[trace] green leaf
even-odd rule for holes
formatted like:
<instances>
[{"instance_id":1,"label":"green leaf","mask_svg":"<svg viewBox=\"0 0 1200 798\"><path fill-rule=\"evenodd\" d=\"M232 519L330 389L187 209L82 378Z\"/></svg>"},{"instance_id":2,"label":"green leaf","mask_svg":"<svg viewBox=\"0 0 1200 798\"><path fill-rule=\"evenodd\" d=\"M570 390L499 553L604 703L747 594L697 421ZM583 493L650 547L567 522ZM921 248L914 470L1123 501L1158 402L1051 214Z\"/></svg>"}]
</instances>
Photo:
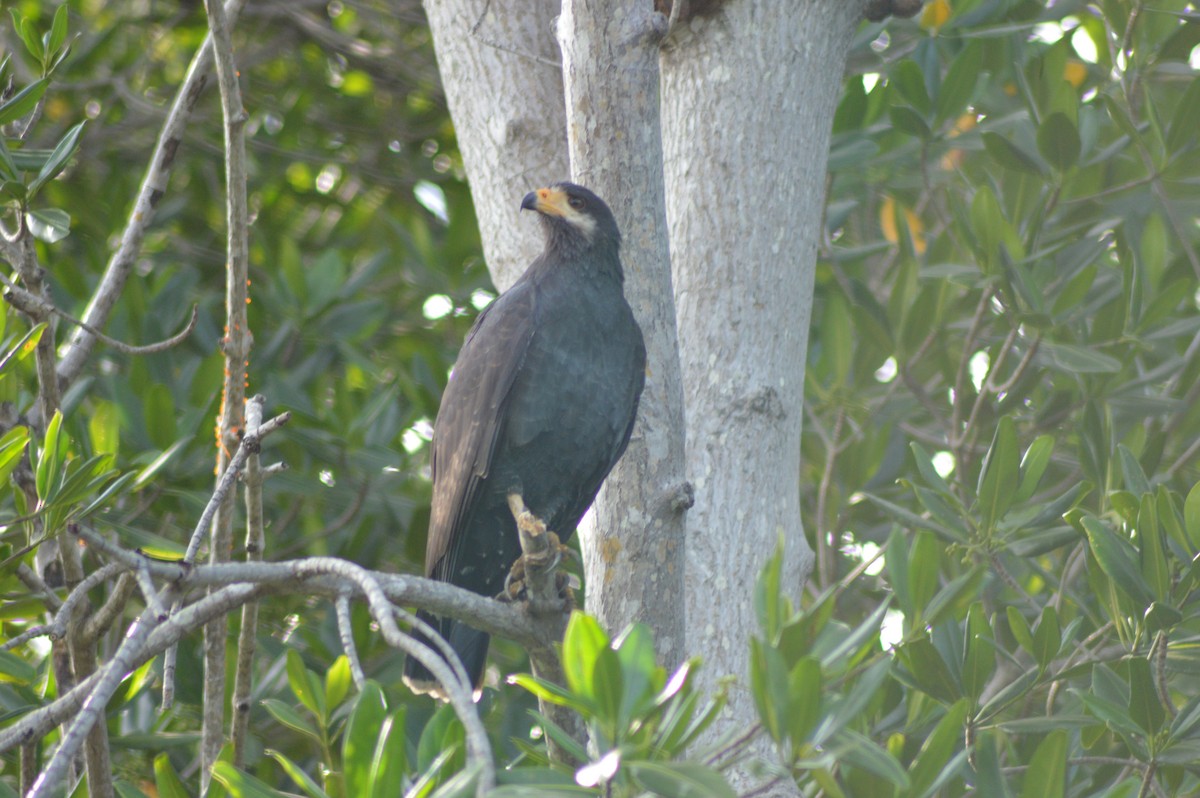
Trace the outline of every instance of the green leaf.
<instances>
[{"instance_id":1,"label":"green leaf","mask_svg":"<svg viewBox=\"0 0 1200 798\"><path fill-rule=\"evenodd\" d=\"M853 689L837 700L826 702L827 706L822 720L817 730L814 742L823 743L830 735L835 734L858 719L859 714L866 709L892 672L892 661L887 658L881 658L869 666L853 683Z\"/></svg>"},{"instance_id":2,"label":"green leaf","mask_svg":"<svg viewBox=\"0 0 1200 798\"><path fill-rule=\"evenodd\" d=\"M405 730L406 711L404 707L399 707L385 719L379 729L374 752L371 758L369 776L367 783L371 788L370 792L354 792L347 790L347 796L364 796L364 798L388 798L396 793L394 785L402 782L408 771L408 757Z\"/></svg>"},{"instance_id":3,"label":"green leaf","mask_svg":"<svg viewBox=\"0 0 1200 798\"><path fill-rule=\"evenodd\" d=\"M325 706L331 709L335 709L342 703L349 691L352 681L348 658L344 655L340 655L334 662L326 673L325 682Z\"/></svg>"},{"instance_id":4,"label":"green leaf","mask_svg":"<svg viewBox=\"0 0 1200 798\"><path fill-rule=\"evenodd\" d=\"M30 684L38 677L37 670L23 659L9 651L0 650L0 681L12 682L19 684Z\"/></svg>"},{"instance_id":5,"label":"green leaf","mask_svg":"<svg viewBox=\"0 0 1200 798\"><path fill-rule=\"evenodd\" d=\"M35 477L35 485L38 497L44 501L58 484L58 480L69 443L69 438L61 429L63 419L61 411L56 411L48 426L38 458Z\"/></svg>"},{"instance_id":6,"label":"green leaf","mask_svg":"<svg viewBox=\"0 0 1200 798\"><path fill-rule=\"evenodd\" d=\"M92 450L98 453L115 455L118 449L120 434L120 408L114 403L98 398L93 400L93 411L87 422L89 437Z\"/></svg>"},{"instance_id":7,"label":"green leaf","mask_svg":"<svg viewBox=\"0 0 1200 798\"><path fill-rule=\"evenodd\" d=\"M1130 693L1128 708L1130 716L1148 735L1155 735L1163 726L1166 715L1153 680L1150 664L1146 658L1135 657L1128 660Z\"/></svg>"},{"instance_id":8,"label":"green leaf","mask_svg":"<svg viewBox=\"0 0 1200 798\"><path fill-rule=\"evenodd\" d=\"M1006 614L1011 632L1018 643L1023 649L1032 654L1035 649L1031 630L1028 623L1020 611L1010 603L1006 608Z\"/></svg>"},{"instance_id":9,"label":"green leaf","mask_svg":"<svg viewBox=\"0 0 1200 798\"><path fill-rule=\"evenodd\" d=\"M1010 507L1016 492L1019 478L1018 452L1019 447L1012 417L1006 416L1000 419L991 445L985 456L978 484L978 502L986 530L994 529L996 522Z\"/></svg>"},{"instance_id":10,"label":"green leaf","mask_svg":"<svg viewBox=\"0 0 1200 798\"><path fill-rule=\"evenodd\" d=\"M453 708L447 703L438 708L423 729L417 746L417 769L427 774L436 774L440 768L450 763L450 758L447 753L460 758L465 740L464 730Z\"/></svg>"},{"instance_id":11,"label":"green leaf","mask_svg":"<svg viewBox=\"0 0 1200 798\"><path fill-rule=\"evenodd\" d=\"M832 756L839 763L858 768L883 778L900 790L907 790L910 786L907 770L894 757L869 738L853 729L841 729L832 740Z\"/></svg>"},{"instance_id":12,"label":"green leaf","mask_svg":"<svg viewBox=\"0 0 1200 798\"><path fill-rule=\"evenodd\" d=\"M996 661L996 647L991 628L981 602L976 602L969 608L966 625L966 638L964 642L963 687L966 696L977 702L995 669Z\"/></svg>"},{"instance_id":13,"label":"green leaf","mask_svg":"<svg viewBox=\"0 0 1200 798\"><path fill-rule=\"evenodd\" d=\"M1031 652L1041 669L1045 669L1061 649L1062 643L1061 629L1057 613L1053 605L1046 605L1043 609L1037 626L1033 636L1033 647Z\"/></svg>"},{"instance_id":14,"label":"green leaf","mask_svg":"<svg viewBox=\"0 0 1200 798\"><path fill-rule=\"evenodd\" d=\"M783 552L782 540L778 540L773 552L761 570L755 583L754 604L760 628L767 639L772 642L776 640L787 614L783 606L783 593L780 583L782 570Z\"/></svg>"},{"instance_id":15,"label":"green leaf","mask_svg":"<svg viewBox=\"0 0 1200 798\"><path fill-rule=\"evenodd\" d=\"M982 64L983 49L980 42L970 42L952 61L937 93L937 104L936 121L939 125L946 120L963 112L968 105L980 76Z\"/></svg>"},{"instance_id":16,"label":"green leaf","mask_svg":"<svg viewBox=\"0 0 1200 798\"><path fill-rule=\"evenodd\" d=\"M0 125L6 125L22 118L32 112L44 94L49 82L43 78L31 83L19 91L9 99L0 105Z\"/></svg>"},{"instance_id":17,"label":"green leaf","mask_svg":"<svg viewBox=\"0 0 1200 798\"><path fill-rule=\"evenodd\" d=\"M1174 155L1186 147L1196 143L1196 131L1200 129L1200 77L1194 77L1176 105L1176 109L1168 130L1166 145L1169 155Z\"/></svg>"},{"instance_id":18,"label":"green leaf","mask_svg":"<svg viewBox=\"0 0 1200 798\"><path fill-rule=\"evenodd\" d=\"M892 127L900 131L922 139L928 139L932 135L928 124L919 112L907 106L893 106L887 110Z\"/></svg>"},{"instance_id":19,"label":"green leaf","mask_svg":"<svg viewBox=\"0 0 1200 798\"><path fill-rule=\"evenodd\" d=\"M313 727L309 721L304 718L287 704L277 699L263 699L262 704L275 719L284 725L321 742L321 735L317 729Z\"/></svg>"},{"instance_id":20,"label":"green leaf","mask_svg":"<svg viewBox=\"0 0 1200 798\"><path fill-rule=\"evenodd\" d=\"M135 492L145 487L165 465L169 462L192 440L192 436L186 436L174 442L148 465L138 473L132 488Z\"/></svg>"},{"instance_id":21,"label":"green leaf","mask_svg":"<svg viewBox=\"0 0 1200 798\"><path fill-rule=\"evenodd\" d=\"M562 663L565 677L568 686L572 691L589 700L594 699L594 690L591 682L594 663L601 650L608 647L610 643L609 637L595 619L579 611L574 611L571 616L564 635Z\"/></svg>"},{"instance_id":22,"label":"green leaf","mask_svg":"<svg viewBox=\"0 0 1200 798\"><path fill-rule=\"evenodd\" d=\"M619 727L624 688L620 662L616 653L611 647L604 647L598 651L593 664L591 682L596 705L595 718L601 728L609 738L607 742L614 745L618 743L620 736L624 730Z\"/></svg>"},{"instance_id":23,"label":"green leaf","mask_svg":"<svg viewBox=\"0 0 1200 798\"><path fill-rule=\"evenodd\" d=\"M527 674L520 673L509 675L508 683L520 686L541 700L545 700L557 705L570 707L584 714L590 714L594 709L594 702L590 697L585 698L552 682Z\"/></svg>"},{"instance_id":24,"label":"green leaf","mask_svg":"<svg viewBox=\"0 0 1200 798\"><path fill-rule=\"evenodd\" d=\"M972 199L970 210L970 227L979 244L980 252L985 269L995 269L999 261L999 253L1007 237L1007 222L995 194L988 185L984 185L977 189Z\"/></svg>"},{"instance_id":25,"label":"green leaf","mask_svg":"<svg viewBox=\"0 0 1200 798\"><path fill-rule=\"evenodd\" d=\"M79 122L66 132L55 147L37 176L27 185L29 197L32 198L45 183L57 176L65 167L78 148L80 135L86 122Z\"/></svg>"},{"instance_id":26,"label":"green leaf","mask_svg":"<svg viewBox=\"0 0 1200 798\"><path fill-rule=\"evenodd\" d=\"M822 675L820 662L812 657L806 657L796 664L788 676L788 708L786 718L786 731L795 747L807 740L821 716L822 692Z\"/></svg>"},{"instance_id":27,"label":"green leaf","mask_svg":"<svg viewBox=\"0 0 1200 798\"><path fill-rule=\"evenodd\" d=\"M994 730L988 729L978 732L975 747L975 771L976 775L975 788L977 794L991 798L1005 798L1009 795L1006 780L1002 772L999 751L1002 744L1002 736Z\"/></svg>"},{"instance_id":28,"label":"green leaf","mask_svg":"<svg viewBox=\"0 0 1200 798\"><path fill-rule=\"evenodd\" d=\"M989 132L982 133L982 138L986 152L1001 166L1014 171L1040 176L1044 176L1044 171L1037 160L1006 138L994 132Z\"/></svg>"},{"instance_id":29,"label":"green leaf","mask_svg":"<svg viewBox=\"0 0 1200 798\"><path fill-rule=\"evenodd\" d=\"M190 794L182 781L177 774L170 762L169 754L159 753L153 760L155 783L159 798L190 798Z\"/></svg>"},{"instance_id":30,"label":"green leaf","mask_svg":"<svg viewBox=\"0 0 1200 798\"><path fill-rule=\"evenodd\" d=\"M1158 521L1157 507L1154 495L1148 491L1142 495L1137 519L1136 534L1138 548L1140 571L1147 585L1157 601L1163 601L1168 598L1171 588L1171 575L1167 560L1162 530Z\"/></svg>"},{"instance_id":31,"label":"green leaf","mask_svg":"<svg viewBox=\"0 0 1200 798\"><path fill-rule=\"evenodd\" d=\"M1065 731L1060 730L1052 732L1038 745L1023 779L1021 798L1061 798L1065 795L1068 737Z\"/></svg>"},{"instance_id":32,"label":"green leaf","mask_svg":"<svg viewBox=\"0 0 1200 798\"><path fill-rule=\"evenodd\" d=\"M932 109L932 105L926 86L925 76L920 66L913 59L905 59L894 65L889 79L889 83L901 97L917 110L922 115L928 114Z\"/></svg>"},{"instance_id":33,"label":"green leaf","mask_svg":"<svg viewBox=\"0 0 1200 798\"><path fill-rule=\"evenodd\" d=\"M375 681L367 681L356 698L345 728L342 743L342 759L347 795L366 796L369 791L373 755L382 733L383 722L387 716L387 706L381 687Z\"/></svg>"},{"instance_id":34,"label":"green leaf","mask_svg":"<svg viewBox=\"0 0 1200 798\"><path fill-rule=\"evenodd\" d=\"M240 771L227 761L219 761L212 766L212 777L226 789L233 798L290 798L287 794L276 790L254 777Z\"/></svg>"},{"instance_id":35,"label":"green leaf","mask_svg":"<svg viewBox=\"0 0 1200 798\"><path fill-rule=\"evenodd\" d=\"M813 653L825 667L834 668L841 666L870 641L876 640L884 618L891 604L890 597L885 599L850 632L838 635L831 640L832 645L826 645L824 635L813 648Z\"/></svg>"},{"instance_id":36,"label":"green leaf","mask_svg":"<svg viewBox=\"0 0 1200 798\"><path fill-rule=\"evenodd\" d=\"M280 752L269 748L265 750L265 754L277 762L292 781L296 783L311 798L330 798L327 794L299 765Z\"/></svg>"},{"instance_id":37,"label":"green leaf","mask_svg":"<svg viewBox=\"0 0 1200 798\"><path fill-rule=\"evenodd\" d=\"M925 608L923 615L923 620L926 624L935 625L944 620L944 615L949 612L959 613L961 604L966 597L973 595L978 588L984 569L978 566L961 574L942 587L928 603Z\"/></svg>"},{"instance_id":38,"label":"green leaf","mask_svg":"<svg viewBox=\"0 0 1200 798\"><path fill-rule=\"evenodd\" d=\"M42 43L36 35L32 22L19 13L14 6L10 11L13 22L14 29L22 40L28 52L36 58L39 62L43 60L44 53Z\"/></svg>"},{"instance_id":39,"label":"green leaf","mask_svg":"<svg viewBox=\"0 0 1200 798\"><path fill-rule=\"evenodd\" d=\"M785 735L783 714L788 708L788 670L780 652L757 637L750 640L751 647L750 666L750 680L751 690L759 716L764 728L774 741L781 743Z\"/></svg>"},{"instance_id":40,"label":"green leaf","mask_svg":"<svg viewBox=\"0 0 1200 798\"><path fill-rule=\"evenodd\" d=\"M897 647L897 654L917 686L923 691L939 701L949 704L960 698L961 692L957 679L952 673L938 651L927 638L921 637Z\"/></svg>"},{"instance_id":41,"label":"green leaf","mask_svg":"<svg viewBox=\"0 0 1200 798\"><path fill-rule=\"evenodd\" d=\"M297 699L323 724L325 719L324 694L320 687L319 681L316 676L308 671L299 652L294 649L288 649L286 657L286 668L289 685Z\"/></svg>"},{"instance_id":42,"label":"green leaf","mask_svg":"<svg viewBox=\"0 0 1200 798\"><path fill-rule=\"evenodd\" d=\"M51 29L44 38L44 51L47 58L52 57L62 46L66 39L68 31L68 3L64 2L59 6L54 15Z\"/></svg>"},{"instance_id":43,"label":"green leaf","mask_svg":"<svg viewBox=\"0 0 1200 798\"><path fill-rule=\"evenodd\" d=\"M177 440L178 435L175 409L176 405L175 400L169 388L161 383L155 382L146 389L143 395L143 412L146 429L154 446L160 449L166 449Z\"/></svg>"},{"instance_id":44,"label":"green leaf","mask_svg":"<svg viewBox=\"0 0 1200 798\"><path fill-rule=\"evenodd\" d=\"M906 614L912 615L914 619L923 617L927 604L936 592L939 584L943 547L930 533L922 531L915 534L909 555L909 563L908 586L913 607L905 608Z\"/></svg>"},{"instance_id":45,"label":"green leaf","mask_svg":"<svg viewBox=\"0 0 1200 798\"><path fill-rule=\"evenodd\" d=\"M1037 135L1037 144L1042 157L1054 168L1061 172L1070 169L1079 158L1081 143L1078 130L1073 122L1063 113L1055 112L1046 117L1039 127Z\"/></svg>"},{"instance_id":46,"label":"green leaf","mask_svg":"<svg viewBox=\"0 0 1200 798\"><path fill-rule=\"evenodd\" d=\"M930 488L937 492L948 496L953 494L948 484L933 466L931 457L928 453L919 443L912 441L909 445L913 456L914 462L922 478Z\"/></svg>"},{"instance_id":47,"label":"green leaf","mask_svg":"<svg viewBox=\"0 0 1200 798\"><path fill-rule=\"evenodd\" d=\"M623 696L620 710L619 725L624 727L635 717L652 708L655 704L654 693L657 685L661 685L664 673L656 662L652 636L646 625L635 623L622 632L614 642L624 683Z\"/></svg>"},{"instance_id":48,"label":"green leaf","mask_svg":"<svg viewBox=\"0 0 1200 798\"><path fill-rule=\"evenodd\" d=\"M922 745L910 770L911 795L924 795L940 776L963 739L968 703L966 699L961 699L951 706Z\"/></svg>"},{"instance_id":49,"label":"green leaf","mask_svg":"<svg viewBox=\"0 0 1200 798\"><path fill-rule=\"evenodd\" d=\"M1118 444L1118 452L1126 487L1136 498L1151 493L1151 486L1136 456L1123 444Z\"/></svg>"},{"instance_id":50,"label":"green leaf","mask_svg":"<svg viewBox=\"0 0 1200 798\"><path fill-rule=\"evenodd\" d=\"M1142 606L1150 605L1154 598L1137 565L1137 554L1128 541L1119 537L1109 529L1107 525L1090 515L1084 515L1081 520L1092 552L1104 573L1122 590Z\"/></svg>"},{"instance_id":51,"label":"green leaf","mask_svg":"<svg viewBox=\"0 0 1200 798\"><path fill-rule=\"evenodd\" d=\"M1083 346L1042 341L1040 352L1047 355L1052 364L1068 371L1081 374L1096 373L1118 373L1123 365L1117 359Z\"/></svg>"},{"instance_id":52,"label":"green leaf","mask_svg":"<svg viewBox=\"0 0 1200 798\"><path fill-rule=\"evenodd\" d=\"M640 786L666 798L736 798L736 793L721 774L717 770L698 763L678 762L624 761L623 766Z\"/></svg>"},{"instance_id":53,"label":"green leaf","mask_svg":"<svg viewBox=\"0 0 1200 798\"><path fill-rule=\"evenodd\" d=\"M71 227L71 216L64 211L56 208L44 208L27 212L25 218L30 231L36 238L51 244L56 243L69 235Z\"/></svg>"},{"instance_id":54,"label":"green leaf","mask_svg":"<svg viewBox=\"0 0 1200 798\"><path fill-rule=\"evenodd\" d=\"M1055 441L1054 437L1050 435L1041 435L1028 447L1022 459L1020 467L1020 481L1013 502L1017 505L1023 504L1031 498L1036 491L1050 461L1054 449Z\"/></svg>"},{"instance_id":55,"label":"green leaf","mask_svg":"<svg viewBox=\"0 0 1200 798\"><path fill-rule=\"evenodd\" d=\"M1200 482L1197 482L1189 491L1184 504L1184 526L1187 532L1188 538L1191 543L1193 553L1200 548Z\"/></svg>"},{"instance_id":56,"label":"green leaf","mask_svg":"<svg viewBox=\"0 0 1200 798\"><path fill-rule=\"evenodd\" d=\"M6 485L9 477L21 461L29 442L29 432L26 426L15 426L0 437L0 485Z\"/></svg>"},{"instance_id":57,"label":"green leaf","mask_svg":"<svg viewBox=\"0 0 1200 798\"><path fill-rule=\"evenodd\" d=\"M17 181L19 176L17 167L12 154L8 147L4 136L0 134L0 181L4 182ZM6 65L8 59L6 56L4 62Z\"/></svg>"}]
</instances>

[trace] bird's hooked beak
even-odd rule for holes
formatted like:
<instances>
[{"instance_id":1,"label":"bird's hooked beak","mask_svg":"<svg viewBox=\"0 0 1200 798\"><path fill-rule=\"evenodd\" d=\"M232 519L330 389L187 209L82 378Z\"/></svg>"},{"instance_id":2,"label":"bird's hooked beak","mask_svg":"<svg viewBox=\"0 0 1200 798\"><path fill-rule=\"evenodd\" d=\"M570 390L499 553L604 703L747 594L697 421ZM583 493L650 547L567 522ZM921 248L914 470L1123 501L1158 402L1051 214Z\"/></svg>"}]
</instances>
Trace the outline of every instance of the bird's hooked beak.
<instances>
[{"instance_id":1,"label":"bird's hooked beak","mask_svg":"<svg viewBox=\"0 0 1200 798\"><path fill-rule=\"evenodd\" d=\"M534 210L546 217L565 222L587 241L591 242L596 230L596 221L592 216L571 206L571 202L566 190L558 186L550 186L530 192L522 199L521 209Z\"/></svg>"},{"instance_id":2,"label":"bird's hooked beak","mask_svg":"<svg viewBox=\"0 0 1200 798\"><path fill-rule=\"evenodd\" d=\"M521 208L527 210L533 210L549 216L566 218L570 211L565 190L554 187L547 187L532 191L525 195L521 204Z\"/></svg>"}]
</instances>

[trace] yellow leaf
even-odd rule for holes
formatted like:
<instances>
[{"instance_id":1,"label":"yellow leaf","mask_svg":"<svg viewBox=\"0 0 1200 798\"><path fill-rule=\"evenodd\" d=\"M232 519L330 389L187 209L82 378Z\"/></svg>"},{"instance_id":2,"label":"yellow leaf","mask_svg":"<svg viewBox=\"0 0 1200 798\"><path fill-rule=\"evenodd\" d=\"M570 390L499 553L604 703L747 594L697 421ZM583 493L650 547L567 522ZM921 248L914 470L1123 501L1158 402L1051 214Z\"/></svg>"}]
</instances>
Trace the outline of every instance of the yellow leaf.
<instances>
[{"instance_id":1,"label":"yellow leaf","mask_svg":"<svg viewBox=\"0 0 1200 798\"><path fill-rule=\"evenodd\" d=\"M1065 63L1064 70L1064 77L1073 87L1078 88L1082 85L1087 76L1087 68L1081 61L1074 59L1070 59Z\"/></svg>"},{"instance_id":2,"label":"yellow leaf","mask_svg":"<svg viewBox=\"0 0 1200 798\"><path fill-rule=\"evenodd\" d=\"M898 233L895 221L895 202L891 196L885 197L880 210L880 223L885 240L893 244L898 243L899 239Z\"/></svg>"},{"instance_id":3,"label":"yellow leaf","mask_svg":"<svg viewBox=\"0 0 1200 798\"><path fill-rule=\"evenodd\" d=\"M932 0L932 2L927 3L922 12L920 23L922 28L935 30L947 22L951 15L951 9L949 0Z\"/></svg>"},{"instance_id":4,"label":"yellow leaf","mask_svg":"<svg viewBox=\"0 0 1200 798\"><path fill-rule=\"evenodd\" d=\"M880 223L883 236L890 243L895 244L899 242L899 236L896 221L896 204L894 199L888 195L883 201L880 211ZM926 243L923 234L923 225L920 219L912 209L903 206L903 215L914 250L918 255L925 253Z\"/></svg>"}]
</instances>

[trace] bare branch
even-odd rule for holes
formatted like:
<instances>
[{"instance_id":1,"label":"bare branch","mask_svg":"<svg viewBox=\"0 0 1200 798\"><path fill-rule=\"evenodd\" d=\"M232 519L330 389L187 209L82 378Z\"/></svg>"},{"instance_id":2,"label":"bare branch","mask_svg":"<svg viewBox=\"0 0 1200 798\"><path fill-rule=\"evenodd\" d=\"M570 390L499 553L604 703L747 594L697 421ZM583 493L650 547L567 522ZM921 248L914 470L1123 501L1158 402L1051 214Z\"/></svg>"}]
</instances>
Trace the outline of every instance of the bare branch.
<instances>
[{"instance_id":1,"label":"bare branch","mask_svg":"<svg viewBox=\"0 0 1200 798\"><path fill-rule=\"evenodd\" d=\"M126 603L135 591L137 584L136 578L128 571L121 575L111 593L103 606L87 620L82 630L85 639L93 642L99 639L111 626L124 611Z\"/></svg>"},{"instance_id":2,"label":"bare branch","mask_svg":"<svg viewBox=\"0 0 1200 798\"><path fill-rule=\"evenodd\" d=\"M573 597L562 598L559 593L555 570L561 559L562 547L556 535L546 529L544 523L528 510L519 494L508 494L508 504L517 526L523 554L518 563L523 572L529 612L554 641L560 641L565 631L567 618L573 605ZM565 683L560 659L553 646L544 644L528 648L532 670L535 676L561 685ZM583 723L576 712L539 698L539 710L549 719L577 740L584 741ZM573 757L550 736L546 735L547 751L552 761L564 764L573 764Z\"/></svg>"},{"instance_id":3,"label":"bare branch","mask_svg":"<svg viewBox=\"0 0 1200 798\"><path fill-rule=\"evenodd\" d=\"M50 624L34 627L0 645L0 650L10 650L36 637L47 636L53 639L60 639L66 636L70 622L79 606L90 590L126 569L120 563L109 563L91 574L76 585L61 605Z\"/></svg>"},{"instance_id":4,"label":"bare branch","mask_svg":"<svg viewBox=\"0 0 1200 798\"><path fill-rule=\"evenodd\" d=\"M357 688L361 690L366 680L354 641L353 633L350 600L348 595L340 595L335 600L335 605L337 617L340 641L348 660L352 677Z\"/></svg>"},{"instance_id":5,"label":"bare branch","mask_svg":"<svg viewBox=\"0 0 1200 798\"><path fill-rule=\"evenodd\" d=\"M262 438L287 423L291 417L290 412L285 412L263 423L255 433L244 436L228 465L194 529L184 556L184 562L190 563L195 561L203 535L210 526L219 506L232 488L241 471L244 462L251 448L257 448L261 443Z\"/></svg>"},{"instance_id":6,"label":"bare branch","mask_svg":"<svg viewBox=\"0 0 1200 798\"><path fill-rule=\"evenodd\" d=\"M247 375L251 341L247 314L248 294L248 219L246 152L244 130L247 117L242 102L229 25L220 0L204 0L219 82L224 131L227 237L226 285L226 329L222 344L225 364L221 406L217 430L216 471L221 482L234 470L228 456L244 423ZM204 629L204 683L201 744L201 793L207 792L212 767L223 744L225 708L225 676L227 620L221 616ZM231 493L217 501L211 531L210 562L221 562L231 558L235 504Z\"/></svg>"},{"instance_id":7,"label":"bare branch","mask_svg":"<svg viewBox=\"0 0 1200 798\"><path fill-rule=\"evenodd\" d=\"M110 347L127 354L140 355L156 353L167 350L183 342L195 328L198 318L198 306L194 306L189 320L182 331L162 341L145 345L131 345L110 337L88 323L76 318L52 303L49 299L41 297L11 282L5 277L0 277L7 286L4 299L14 307L29 315L41 318L51 315L55 315L73 325L82 328Z\"/></svg>"},{"instance_id":8,"label":"bare branch","mask_svg":"<svg viewBox=\"0 0 1200 798\"><path fill-rule=\"evenodd\" d=\"M168 180L191 113L206 85L213 60L211 35L204 41L193 59L186 76L176 95L159 136L145 176L133 205L119 244L110 258L103 276L85 311L83 320L89 326L77 328L69 341L63 348L57 370L61 385L68 386L81 372L98 338L87 330L103 328L136 262L146 231L154 219L157 206L167 189ZM224 10L227 19L234 21L247 0L228 0Z\"/></svg>"},{"instance_id":9,"label":"bare branch","mask_svg":"<svg viewBox=\"0 0 1200 798\"><path fill-rule=\"evenodd\" d=\"M252 689L253 657L255 652L258 623L258 606L256 602L249 602L242 607L232 701L233 705L233 718L231 732L235 766L242 767L244 763L245 747L249 724L250 697ZM246 518L246 562L253 562L262 560L265 543L262 497L263 474L260 465L259 446L251 448L246 460L246 470L244 474ZM256 395L246 403L246 435L257 440L262 423L264 396Z\"/></svg>"}]
</instances>

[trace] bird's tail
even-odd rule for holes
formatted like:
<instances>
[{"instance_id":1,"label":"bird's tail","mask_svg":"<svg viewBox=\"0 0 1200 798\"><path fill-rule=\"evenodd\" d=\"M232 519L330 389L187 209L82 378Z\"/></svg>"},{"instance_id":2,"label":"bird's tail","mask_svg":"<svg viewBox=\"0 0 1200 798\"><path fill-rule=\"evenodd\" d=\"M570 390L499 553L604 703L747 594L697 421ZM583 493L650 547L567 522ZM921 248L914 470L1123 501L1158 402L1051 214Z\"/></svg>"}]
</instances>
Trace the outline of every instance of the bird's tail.
<instances>
[{"instance_id":1,"label":"bird's tail","mask_svg":"<svg viewBox=\"0 0 1200 798\"><path fill-rule=\"evenodd\" d=\"M456 620L440 618L424 611L418 611L418 618L436 629L459 657L477 696L481 686L490 636ZM413 657L409 656L405 664L403 680L414 693L431 695L442 700L447 698L442 686L428 669ZM413 638L438 652L438 648L420 633L414 631Z\"/></svg>"}]
</instances>

